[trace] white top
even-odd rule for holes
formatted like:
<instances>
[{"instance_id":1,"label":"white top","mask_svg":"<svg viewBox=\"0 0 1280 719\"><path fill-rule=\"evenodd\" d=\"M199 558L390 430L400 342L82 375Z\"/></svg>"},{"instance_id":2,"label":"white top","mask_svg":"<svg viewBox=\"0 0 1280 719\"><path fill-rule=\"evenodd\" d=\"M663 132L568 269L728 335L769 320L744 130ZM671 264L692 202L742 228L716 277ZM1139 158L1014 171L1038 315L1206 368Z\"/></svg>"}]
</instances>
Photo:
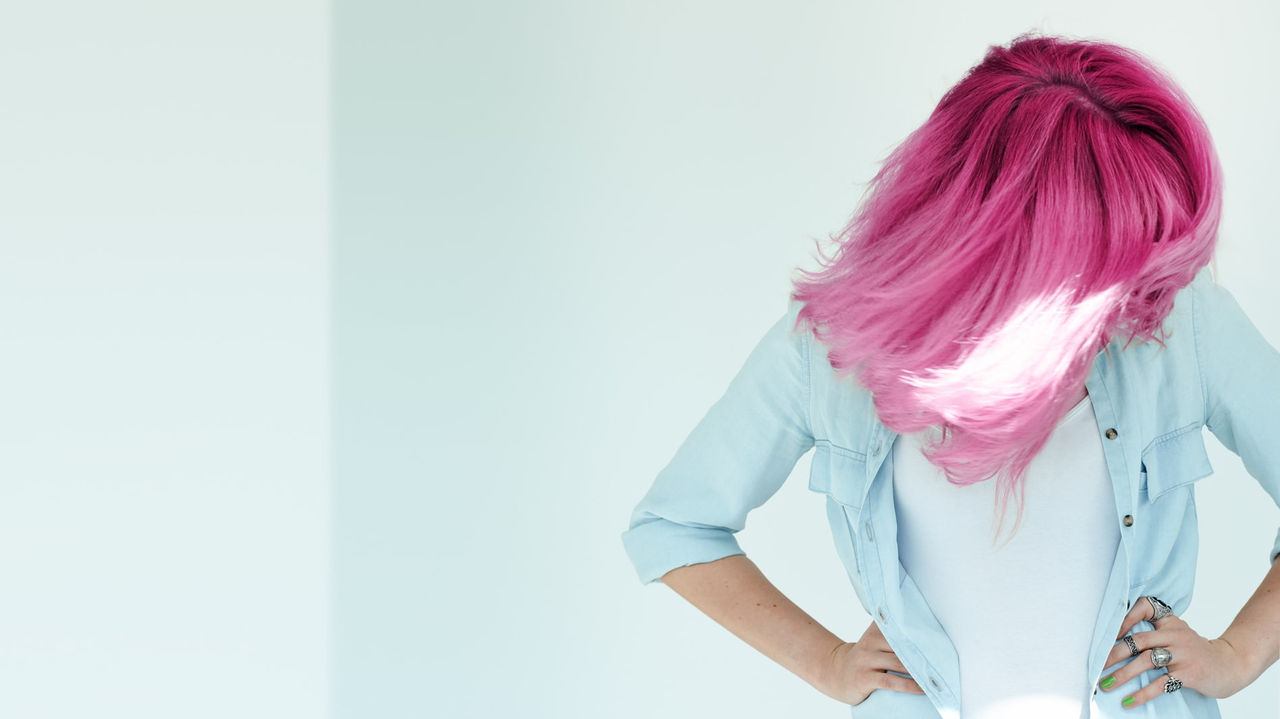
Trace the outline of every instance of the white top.
<instances>
[{"instance_id":1,"label":"white top","mask_svg":"<svg viewBox=\"0 0 1280 719\"><path fill-rule=\"evenodd\" d=\"M1088 717L1093 688L1088 676L1087 656L1102 597L1119 543L1115 504L1091 401L1087 396L1065 416L1027 470L1024 517L1015 537L1006 543L1016 512L1016 500L1011 498L998 543L993 544L996 505L993 480L962 487L951 484L921 453L921 446L937 429L901 436L893 447L893 481L901 563L919 588L957 650L960 667L962 719L1078 719Z\"/></svg>"}]
</instances>

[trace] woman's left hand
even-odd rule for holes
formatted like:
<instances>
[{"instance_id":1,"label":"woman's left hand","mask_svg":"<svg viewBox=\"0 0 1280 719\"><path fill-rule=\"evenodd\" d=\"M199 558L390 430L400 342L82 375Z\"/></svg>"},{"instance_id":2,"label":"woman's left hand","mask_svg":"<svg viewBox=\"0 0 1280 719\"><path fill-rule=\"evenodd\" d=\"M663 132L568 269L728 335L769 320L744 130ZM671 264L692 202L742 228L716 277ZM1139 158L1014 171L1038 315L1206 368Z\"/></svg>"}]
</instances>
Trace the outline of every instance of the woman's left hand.
<instances>
[{"instance_id":1,"label":"woman's left hand","mask_svg":"<svg viewBox=\"0 0 1280 719\"><path fill-rule=\"evenodd\" d=\"M1105 674L1099 682L1099 688L1107 691L1123 685L1131 679L1154 667L1151 648L1164 647L1173 657L1164 668L1184 685L1212 698L1224 698L1232 695L1249 684L1249 673L1246 658L1223 638L1205 639L1179 617L1170 615L1155 621L1155 630L1132 634L1140 654L1132 655L1128 644L1120 640L1140 621L1149 621L1155 612L1147 599L1139 598L1124 619L1117 640L1106 661L1106 667L1132 659L1110 674ZM1163 672L1160 677L1123 700L1122 705L1132 709L1163 694L1166 679Z\"/></svg>"}]
</instances>

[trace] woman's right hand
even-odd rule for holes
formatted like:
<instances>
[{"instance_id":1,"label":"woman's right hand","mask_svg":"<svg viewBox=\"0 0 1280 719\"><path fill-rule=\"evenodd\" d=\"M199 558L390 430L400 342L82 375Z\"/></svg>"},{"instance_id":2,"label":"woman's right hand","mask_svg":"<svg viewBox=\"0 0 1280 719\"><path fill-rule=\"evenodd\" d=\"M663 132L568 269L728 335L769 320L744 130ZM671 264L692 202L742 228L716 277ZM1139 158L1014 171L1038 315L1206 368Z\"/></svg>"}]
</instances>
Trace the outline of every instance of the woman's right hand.
<instances>
[{"instance_id":1,"label":"woman's right hand","mask_svg":"<svg viewBox=\"0 0 1280 719\"><path fill-rule=\"evenodd\" d=\"M888 670L909 674L880 631L878 625L873 621L858 641L842 643L834 648L829 657L823 682L822 692L833 698L851 705L861 704L874 690L883 689L918 694L925 694L914 679L887 673Z\"/></svg>"}]
</instances>

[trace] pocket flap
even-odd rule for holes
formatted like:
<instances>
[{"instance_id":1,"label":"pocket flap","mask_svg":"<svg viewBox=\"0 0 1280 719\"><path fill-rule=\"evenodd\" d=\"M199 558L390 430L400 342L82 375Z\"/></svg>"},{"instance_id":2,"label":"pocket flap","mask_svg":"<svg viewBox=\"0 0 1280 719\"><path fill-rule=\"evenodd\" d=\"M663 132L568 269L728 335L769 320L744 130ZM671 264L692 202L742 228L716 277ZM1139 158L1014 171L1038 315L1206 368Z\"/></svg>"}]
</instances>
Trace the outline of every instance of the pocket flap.
<instances>
[{"instance_id":1,"label":"pocket flap","mask_svg":"<svg viewBox=\"0 0 1280 719\"><path fill-rule=\"evenodd\" d=\"M810 469L809 490L826 494L839 503L853 507L862 507L866 485L866 464L864 456L846 449L832 445L828 442L819 442L816 446Z\"/></svg>"},{"instance_id":2,"label":"pocket flap","mask_svg":"<svg viewBox=\"0 0 1280 719\"><path fill-rule=\"evenodd\" d=\"M1145 476L1148 496L1153 501L1161 495L1175 488L1189 484L1212 474L1213 470L1206 450L1200 425L1194 425L1177 431L1169 436L1157 439L1142 455L1142 463Z\"/></svg>"}]
</instances>

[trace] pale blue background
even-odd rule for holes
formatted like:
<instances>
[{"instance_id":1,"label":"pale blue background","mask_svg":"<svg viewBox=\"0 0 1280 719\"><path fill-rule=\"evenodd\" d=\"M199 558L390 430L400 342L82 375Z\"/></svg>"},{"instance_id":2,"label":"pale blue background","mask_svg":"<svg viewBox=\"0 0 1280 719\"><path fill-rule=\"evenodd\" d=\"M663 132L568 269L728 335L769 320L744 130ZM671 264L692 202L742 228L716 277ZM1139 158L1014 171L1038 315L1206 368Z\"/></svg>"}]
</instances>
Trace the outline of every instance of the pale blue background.
<instances>
[{"instance_id":1,"label":"pale blue background","mask_svg":"<svg viewBox=\"0 0 1280 719\"><path fill-rule=\"evenodd\" d=\"M839 228L877 165L989 45L1031 28L1111 39L1137 48L1168 66L1206 114L1228 174L1220 276L1271 341L1280 346L1274 223L1279 10L1272 3L1021 3L435 3L368 1L0 2L0 480L0 717L844 717L848 710L772 663L662 586L640 587L618 539L633 505L784 306L792 266L812 267L810 240ZM1197 594L1186 620L1208 637L1219 634L1260 580L1280 514L1232 456L1210 441L1216 475L1199 492L1202 539ZM803 486L808 460L740 536L748 553L787 595L842 637L853 640L868 625L833 550L820 499ZM1222 706L1226 717L1277 716L1276 668Z\"/></svg>"},{"instance_id":2,"label":"pale blue background","mask_svg":"<svg viewBox=\"0 0 1280 719\"><path fill-rule=\"evenodd\" d=\"M329 625L327 536L328 333L326 225L328 56L326 7L306 0L0 2L0 718L13 719L312 717L326 714Z\"/></svg>"}]
</instances>

